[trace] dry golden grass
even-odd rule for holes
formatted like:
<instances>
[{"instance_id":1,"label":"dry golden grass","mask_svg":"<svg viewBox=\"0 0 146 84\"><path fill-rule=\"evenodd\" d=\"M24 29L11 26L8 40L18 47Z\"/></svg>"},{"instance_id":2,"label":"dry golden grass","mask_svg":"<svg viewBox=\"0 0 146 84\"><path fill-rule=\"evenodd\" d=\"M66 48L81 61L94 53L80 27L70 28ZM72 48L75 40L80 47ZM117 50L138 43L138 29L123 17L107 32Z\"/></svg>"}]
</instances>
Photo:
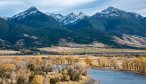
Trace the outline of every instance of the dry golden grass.
<instances>
[{"instance_id":1,"label":"dry golden grass","mask_svg":"<svg viewBox=\"0 0 146 84\"><path fill-rule=\"evenodd\" d=\"M88 53L103 52L146 52L146 50L142 50L130 49L123 49L109 48L100 48L90 47L84 48L86 47L81 48L77 48L67 47L47 47L43 48L39 48L39 50L48 51L62 53L66 54L81 53L85 53L83 52Z\"/></svg>"},{"instance_id":2,"label":"dry golden grass","mask_svg":"<svg viewBox=\"0 0 146 84\"><path fill-rule=\"evenodd\" d=\"M7 50L0 50L0 54L12 54L21 53L19 51Z\"/></svg>"}]
</instances>

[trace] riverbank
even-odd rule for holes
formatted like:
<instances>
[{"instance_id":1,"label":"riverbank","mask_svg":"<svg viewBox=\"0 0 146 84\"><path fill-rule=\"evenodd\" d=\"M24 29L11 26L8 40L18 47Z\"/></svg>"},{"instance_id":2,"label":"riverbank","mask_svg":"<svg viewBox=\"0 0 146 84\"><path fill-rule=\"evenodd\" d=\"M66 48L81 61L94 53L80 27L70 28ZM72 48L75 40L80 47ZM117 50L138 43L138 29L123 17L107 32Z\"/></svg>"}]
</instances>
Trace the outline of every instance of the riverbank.
<instances>
[{"instance_id":1,"label":"riverbank","mask_svg":"<svg viewBox=\"0 0 146 84\"><path fill-rule=\"evenodd\" d=\"M85 83L86 84L99 84L97 80L91 79L90 78L89 82Z\"/></svg>"},{"instance_id":2,"label":"riverbank","mask_svg":"<svg viewBox=\"0 0 146 84\"><path fill-rule=\"evenodd\" d=\"M83 77L83 80L81 80L78 82L73 81L67 82L61 82L57 84L98 84L98 81L94 80L89 77Z\"/></svg>"},{"instance_id":3,"label":"riverbank","mask_svg":"<svg viewBox=\"0 0 146 84\"><path fill-rule=\"evenodd\" d=\"M91 69L96 70L100 70L109 71L122 72L127 72L137 74L142 75L146 75L146 73L143 73L134 71L130 70L132 71L128 70L124 70L114 69L110 69L110 67L105 67L101 68L97 67L91 67Z\"/></svg>"}]
</instances>

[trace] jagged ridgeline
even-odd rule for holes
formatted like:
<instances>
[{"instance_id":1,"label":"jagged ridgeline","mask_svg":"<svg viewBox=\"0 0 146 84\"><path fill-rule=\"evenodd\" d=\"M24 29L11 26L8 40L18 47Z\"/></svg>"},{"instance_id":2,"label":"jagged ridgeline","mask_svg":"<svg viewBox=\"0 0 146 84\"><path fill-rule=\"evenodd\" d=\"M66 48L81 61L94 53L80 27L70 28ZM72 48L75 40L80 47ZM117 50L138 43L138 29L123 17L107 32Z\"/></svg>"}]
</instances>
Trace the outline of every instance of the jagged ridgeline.
<instances>
[{"instance_id":1,"label":"jagged ridgeline","mask_svg":"<svg viewBox=\"0 0 146 84\"><path fill-rule=\"evenodd\" d=\"M44 47L54 45L58 45L61 40L66 40L64 41L82 44L89 44L95 41L114 47L131 47L146 48L146 18L136 13L128 12L112 7L109 7L106 9L93 15L94 16L89 16L81 12L79 13L71 13L65 16L60 14L48 13L44 13L34 7L30 7L30 8L12 17L6 18L0 18L0 47L3 48L20 48L24 47L28 48L39 47Z\"/></svg>"}]
</instances>

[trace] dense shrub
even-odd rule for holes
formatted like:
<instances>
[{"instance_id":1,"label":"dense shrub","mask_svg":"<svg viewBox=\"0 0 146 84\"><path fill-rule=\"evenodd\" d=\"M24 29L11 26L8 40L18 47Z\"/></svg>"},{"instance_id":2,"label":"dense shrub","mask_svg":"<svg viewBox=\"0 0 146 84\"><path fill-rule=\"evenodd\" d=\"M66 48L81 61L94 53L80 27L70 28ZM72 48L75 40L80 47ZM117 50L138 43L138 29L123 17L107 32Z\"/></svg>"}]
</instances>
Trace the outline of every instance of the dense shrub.
<instances>
[{"instance_id":1,"label":"dense shrub","mask_svg":"<svg viewBox=\"0 0 146 84\"><path fill-rule=\"evenodd\" d=\"M25 79L23 77L19 77L17 80L17 84L24 84L25 83Z\"/></svg>"},{"instance_id":2,"label":"dense shrub","mask_svg":"<svg viewBox=\"0 0 146 84\"><path fill-rule=\"evenodd\" d=\"M57 79L55 78L50 78L50 84L56 84L57 83Z\"/></svg>"}]
</instances>

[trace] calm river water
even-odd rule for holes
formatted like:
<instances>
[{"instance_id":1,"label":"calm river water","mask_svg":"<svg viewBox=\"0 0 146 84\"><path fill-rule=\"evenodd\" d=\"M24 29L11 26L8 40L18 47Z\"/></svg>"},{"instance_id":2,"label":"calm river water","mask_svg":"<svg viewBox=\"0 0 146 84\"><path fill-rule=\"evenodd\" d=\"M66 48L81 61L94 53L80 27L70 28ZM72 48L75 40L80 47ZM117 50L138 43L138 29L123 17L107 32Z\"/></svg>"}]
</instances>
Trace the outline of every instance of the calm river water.
<instances>
[{"instance_id":1,"label":"calm river water","mask_svg":"<svg viewBox=\"0 0 146 84\"><path fill-rule=\"evenodd\" d=\"M130 72L122 72L118 71L120 72L116 71L104 70L97 70L91 69L88 71L88 75L92 78L96 80L98 80L99 84L146 84L146 75L135 74Z\"/></svg>"}]
</instances>

